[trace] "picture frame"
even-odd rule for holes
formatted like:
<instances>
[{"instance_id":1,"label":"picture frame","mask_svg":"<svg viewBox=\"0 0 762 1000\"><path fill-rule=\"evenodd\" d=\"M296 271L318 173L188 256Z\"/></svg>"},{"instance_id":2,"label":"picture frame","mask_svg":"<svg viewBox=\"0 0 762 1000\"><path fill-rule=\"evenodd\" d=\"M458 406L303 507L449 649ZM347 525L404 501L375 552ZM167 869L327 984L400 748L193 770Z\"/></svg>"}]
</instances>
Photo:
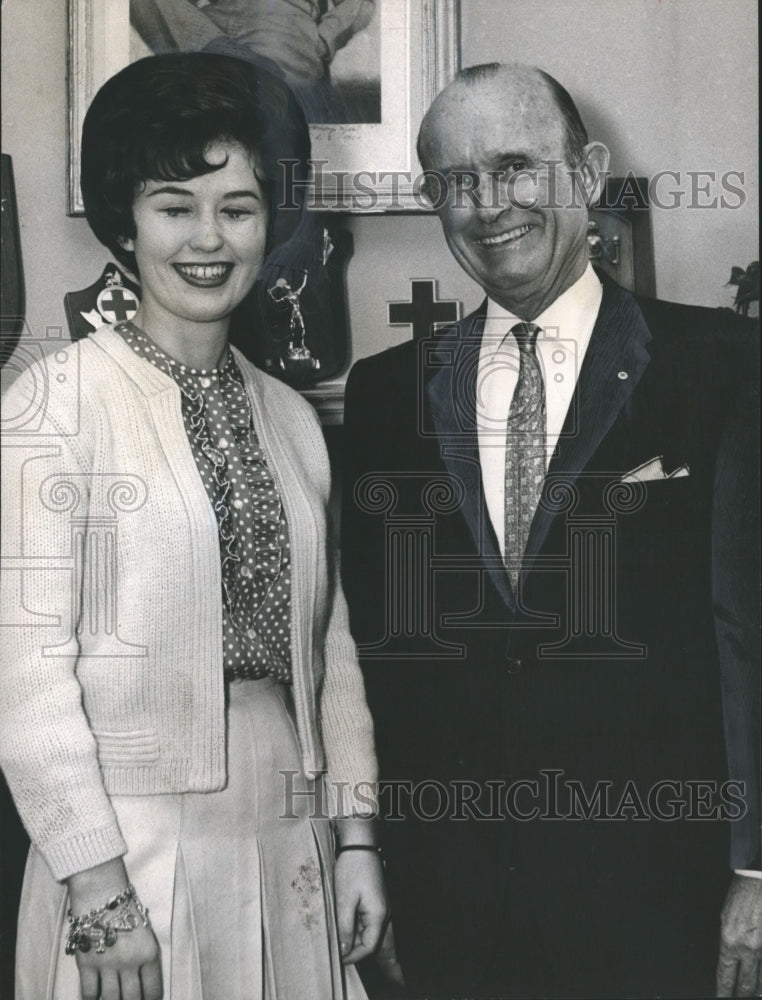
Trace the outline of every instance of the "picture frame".
<instances>
[{"instance_id":1,"label":"picture frame","mask_svg":"<svg viewBox=\"0 0 762 1000\"><path fill-rule=\"evenodd\" d=\"M459 28L460 0L379 0L375 16L380 17L381 122L375 123L324 124L310 125L314 171L310 203L317 209L365 214L429 210L420 193L420 168L415 151L416 134L426 107L459 70ZM69 0L69 215L85 214L79 185L81 131L85 113L97 90L107 79L131 61L130 0Z\"/></svg>"}]
</instances>

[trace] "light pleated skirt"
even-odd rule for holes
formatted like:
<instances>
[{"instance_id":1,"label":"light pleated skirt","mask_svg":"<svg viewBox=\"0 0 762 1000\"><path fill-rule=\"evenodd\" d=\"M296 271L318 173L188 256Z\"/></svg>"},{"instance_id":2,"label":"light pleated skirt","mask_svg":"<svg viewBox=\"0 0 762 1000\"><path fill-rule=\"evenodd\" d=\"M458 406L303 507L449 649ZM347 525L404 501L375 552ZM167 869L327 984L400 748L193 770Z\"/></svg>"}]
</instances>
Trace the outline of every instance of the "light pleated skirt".
<instances>
[{"instance_id":1,"label":"light pleated skirt","mask_svg":"<svg viewBox=\"0 0 762 1000\"><path fill-rule=\"evenodd\" d=\"M228 784L222 792L111 797L128 850L124 860L131 880L145 905L161 948L165 1000L367 1000L355 968L340 964L332 885L333 845L329 822L315 813L314 783L303 776L289 688L267 679L231 684L228 712ZM74 958L64 954L67 902L65 888L54 880L40 855L32 848L27 865L20 912L17 957L17 1000L80 1000L79 976Z\"/></svg>"}]
</instances>

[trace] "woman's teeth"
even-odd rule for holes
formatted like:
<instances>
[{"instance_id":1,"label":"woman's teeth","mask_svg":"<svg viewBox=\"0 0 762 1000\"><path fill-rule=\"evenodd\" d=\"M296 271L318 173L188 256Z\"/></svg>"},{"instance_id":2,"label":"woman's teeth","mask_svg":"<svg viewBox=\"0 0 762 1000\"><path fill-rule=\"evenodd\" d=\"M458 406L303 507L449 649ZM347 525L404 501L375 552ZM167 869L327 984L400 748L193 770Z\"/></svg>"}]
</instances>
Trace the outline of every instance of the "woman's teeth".
<instances>
[{"instance_id":1,"label":"woman's teeth","mask_svg":"<svg viewBox=\"0 0 762 1000\"><path fill-rule=\"evenodd\" d=\"M230 268L230 264L220 263L222 264L201 265L179 264L175 265L178 271L184 275L201 280L216 279L223 277Z\"/></svg>"}]
</instances>

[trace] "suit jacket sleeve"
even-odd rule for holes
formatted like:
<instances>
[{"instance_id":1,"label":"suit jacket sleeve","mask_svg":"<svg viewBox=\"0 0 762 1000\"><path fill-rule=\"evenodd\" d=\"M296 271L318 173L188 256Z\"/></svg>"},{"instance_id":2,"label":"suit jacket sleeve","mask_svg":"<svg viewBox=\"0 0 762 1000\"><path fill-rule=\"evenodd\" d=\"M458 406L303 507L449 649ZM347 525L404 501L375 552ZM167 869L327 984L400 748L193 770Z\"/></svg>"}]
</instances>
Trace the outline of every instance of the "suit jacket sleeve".
<instances>
[{"instance_id":1,"label":"suit jacket sleeve","mask_svg":"<svg viewBox=\"0 0 762 1000\"><path fill-rule=\"evenodd\" d=\"M723 699L723 712L730 779L744 782L746 793L747 813L731 825L731 867L748 869L760 867L760 581L759 463L757 441L759 422L759 395L757 385L738 393L719 444L715 483L715 504L713 514L713 596L718 650L720 658Z\"/></svg>"},{"instance_id":2,"label":"suit jacket sleeve","mask_svg":"<svg viewBox=\"0 0 762 1000\"><path fill-rule=\"evenodd\" d=\"M384 521L383 512L372 510L373 504L368 502L374 496L383 504L385 486L384 463L378 453L379 445L388 439L389 429L380 423L389 413L388 401L378 398L378 386L373 376L371 363L362 360L353 366L346 386L344 420L344 455L342 519L342 576L349 606L352 634L358 644L372 643L381 639L385 628ZM372 480L364 478L372 474Z\"/></svg>"}]
</instances>

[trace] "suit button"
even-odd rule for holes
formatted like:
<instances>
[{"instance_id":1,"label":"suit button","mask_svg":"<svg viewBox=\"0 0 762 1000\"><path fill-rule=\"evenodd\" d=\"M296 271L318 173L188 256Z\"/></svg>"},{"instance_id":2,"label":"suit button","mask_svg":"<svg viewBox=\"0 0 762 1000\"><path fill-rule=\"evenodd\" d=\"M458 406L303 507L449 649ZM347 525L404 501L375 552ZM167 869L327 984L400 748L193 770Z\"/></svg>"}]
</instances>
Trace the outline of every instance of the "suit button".
<instances>
[{"instance_id":1,"label":"suit button","mask_svg":"<svg viewBox=\"0 0 762 1000\"><path fill-rule=\"evenodd\" d=\"M508 657L505 671L510 675L516 675L521 672L522 664L520 659Z\"/></svg>"}]
</instances>

